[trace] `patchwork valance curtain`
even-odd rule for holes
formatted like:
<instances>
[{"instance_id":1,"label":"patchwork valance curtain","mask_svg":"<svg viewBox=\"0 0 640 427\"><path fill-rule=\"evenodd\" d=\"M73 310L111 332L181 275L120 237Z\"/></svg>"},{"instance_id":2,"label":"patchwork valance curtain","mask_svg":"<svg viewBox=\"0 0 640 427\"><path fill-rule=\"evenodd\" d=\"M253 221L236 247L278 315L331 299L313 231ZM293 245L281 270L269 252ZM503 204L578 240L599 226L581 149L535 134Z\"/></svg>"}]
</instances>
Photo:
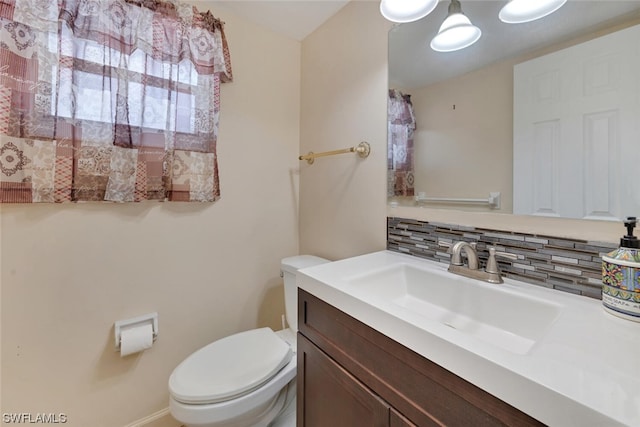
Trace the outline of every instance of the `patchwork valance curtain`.
<instances>
[{"instance_id":1,"label":"patchwork valance curtain","mask_svg":"<svg viewBox=\"0 0 640 427\"><path fill-rule=\"evenodd\" d=\"M92 201L104 200L122 202L147 200L214 201L220 196L216 150L220 102L220 83L232 80L230 57L221 21L188 5L174 0L0 0L0 202L9 203Z\"/></svg>"},{"instance_id":2,"label":"patchwork valance curtain","mask_svg":"<svg viewBox=\"0 0 640 427\"><path fill-rule=\"evenodd\" d=\"M388 196L414 196L414 162L413 158L414 146L414 132L416 128L416 122L410 95L404 94L400 90L390 89L388 103Z\"/></svg>"}]
</instances>

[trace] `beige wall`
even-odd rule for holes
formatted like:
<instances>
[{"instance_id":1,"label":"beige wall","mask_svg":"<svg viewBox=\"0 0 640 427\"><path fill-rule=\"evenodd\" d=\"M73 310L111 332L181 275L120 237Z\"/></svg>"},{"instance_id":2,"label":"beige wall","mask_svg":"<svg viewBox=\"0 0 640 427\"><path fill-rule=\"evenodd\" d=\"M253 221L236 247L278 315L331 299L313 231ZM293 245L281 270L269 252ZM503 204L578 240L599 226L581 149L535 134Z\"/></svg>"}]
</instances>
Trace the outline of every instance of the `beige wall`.
<instances>
[{"instance_id":1,"label":"beige wall","mask_svg":"<svg viewBox=\"0 0 640 427\"><path fill-rule=\"evenodd\" d=\"M495 212L512 212L513 199L512 194L513 76L514 61L503 61L470 73L422 88L409 91L414 108L417 126L414 137L415 185L416 192L425 192L428 197L479 198L488 197L490 192L501 192L501 208ZM488 207L478 205L477 210L486 211ZM474 209L471 204L468 209Z\"/></svg>"},{"instance_id":2,"label":"beige wall","mask_svg":"<svg viewBox=\"0 0 640 427\"><path fill-rule=\"evenodd\" d=\"M430 208L386 207L386 139L387 33L390 25L380 17L377 2L352 2L318 30L302 42L302 56L301 152L328 150L350 145L367 137L372 145L372 156L358 164L357 159L341 158L319 159L313 166L301 165L300 226L300 247L303 252L317 253L330 258L339 258L385 248L385 216L398 216L423 220L600 241L616 242L624 230L618 223L527 217L496 213L479 213Z\"/></svg>"},{"instance_id":3,"label":"beige wall","mask_svg":"<svg viewBox=\"0 0 640 427\"><path fill-rule=\"evenodd\" d=\"M66 412L69 422L65 425L81 427L120 427L168 407L167 379L174 367L190 353L215 339L237 331L267 325L279 329L283 303L279 266L280 258L298 253L298 163L300 94L300 43L271 33L215 7L214 13L225 21L232 57L235 81L222 87L222 112L218 148L222 199L214 204L147 203L135 204L4 205L1 209L2 393L1 412ZM123 359L114 351L113 321L154 311L159 313L160 336L152 349ZM198 2L200 10L208 9L205 3Z\"/></svg>"},{"instance_id":4,"label":"beige wall","mask_svg":"<svg viewBox=\"0 0 640 427\"><path fill-rule=\"evenodd\" d=\"M379 3L355 1L350 3L320 28L302 41L301 153L327 151L354 146L364 140L371 144L371 155L365 159L349 154L317 159L312 166L301 162L300 223L300 250L333 259L384 249L386 236L386 135L387 33L391 25L379 14Z\"/></svg>"}]
</instances>

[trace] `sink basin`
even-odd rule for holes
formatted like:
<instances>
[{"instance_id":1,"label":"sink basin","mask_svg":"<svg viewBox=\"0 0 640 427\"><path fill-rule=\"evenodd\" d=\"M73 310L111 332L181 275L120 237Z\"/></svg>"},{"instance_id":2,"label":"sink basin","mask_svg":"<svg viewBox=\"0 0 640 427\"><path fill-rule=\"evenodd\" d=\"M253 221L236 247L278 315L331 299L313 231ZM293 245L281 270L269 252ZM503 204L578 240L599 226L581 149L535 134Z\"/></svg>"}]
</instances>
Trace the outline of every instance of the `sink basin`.
<instances>
[{"instance_id":1,"label":"sink basin","mask_svg":"<svg viewBox=\"0 0 640 427\"><path fill-rule=\"evenodd\" d=\"M537 342L543 337L560 313L561 306L548 301L517 293L504 285L491 284L455 275L443 269L423 269L410 264L396 263L396 264L345 279L350 293L364 301L394 313L410 315L412 319L434 321L480 340L517 354L527 354Z\"/></svg>"}]
</instances>

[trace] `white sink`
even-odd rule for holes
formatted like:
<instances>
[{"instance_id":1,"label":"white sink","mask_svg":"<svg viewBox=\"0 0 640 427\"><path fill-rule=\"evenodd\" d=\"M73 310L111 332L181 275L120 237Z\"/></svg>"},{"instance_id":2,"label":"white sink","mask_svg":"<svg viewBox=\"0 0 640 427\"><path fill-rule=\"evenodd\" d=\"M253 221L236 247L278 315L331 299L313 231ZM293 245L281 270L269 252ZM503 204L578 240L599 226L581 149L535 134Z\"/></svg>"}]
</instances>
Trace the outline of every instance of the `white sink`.
<instances>
[{"instance_id":1,"label":"white sink","mask_svg":"<svg viewBox=\"0 0 640 427\"><path fill-rule=\"evenodd\" d=\"M406 263L398 263L390 266L345 279L345 283L350 293L366 302L394 311L407 310L427 320L436 321L458 331L517 354L526 354L546 332L561 312L561 306L545 301L511 291L504 285L491 284L455 275L444 270L424 269Z\"/></svg>"}]
</instances>

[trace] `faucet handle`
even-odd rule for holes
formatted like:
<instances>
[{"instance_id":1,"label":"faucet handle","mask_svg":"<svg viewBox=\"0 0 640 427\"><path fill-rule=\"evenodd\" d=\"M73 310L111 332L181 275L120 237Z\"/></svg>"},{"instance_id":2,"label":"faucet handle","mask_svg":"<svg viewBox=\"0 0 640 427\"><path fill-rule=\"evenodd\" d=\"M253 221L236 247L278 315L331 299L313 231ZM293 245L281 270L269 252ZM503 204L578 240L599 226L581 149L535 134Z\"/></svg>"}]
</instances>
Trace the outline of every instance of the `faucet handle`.
<instances>
[{"instance_id":1,"label":"faucet handle","mask_svg":"<svg viewBox=\"0 0 640 427\"><path fill-rule=\"evenodd\" d=\"M504 258L512 260L518 260L518 255L510 253L496 251L495 254L496 257Z\"/></svg>"},{"instance_id":2,"label":"faucet handle","mask_svg":"<svg viewBox=\"0 0 640 427\"><path fill-rule=\"evenodd\" d=\"M500 271L495 257L508 258L506 259L516 260L518 259L517 255L505 252L497 252L495 246L490 246L492 247L488 247L489 252L489 256L485 270L488 273L500 273Z\"/></svg>"}]
</instances>

